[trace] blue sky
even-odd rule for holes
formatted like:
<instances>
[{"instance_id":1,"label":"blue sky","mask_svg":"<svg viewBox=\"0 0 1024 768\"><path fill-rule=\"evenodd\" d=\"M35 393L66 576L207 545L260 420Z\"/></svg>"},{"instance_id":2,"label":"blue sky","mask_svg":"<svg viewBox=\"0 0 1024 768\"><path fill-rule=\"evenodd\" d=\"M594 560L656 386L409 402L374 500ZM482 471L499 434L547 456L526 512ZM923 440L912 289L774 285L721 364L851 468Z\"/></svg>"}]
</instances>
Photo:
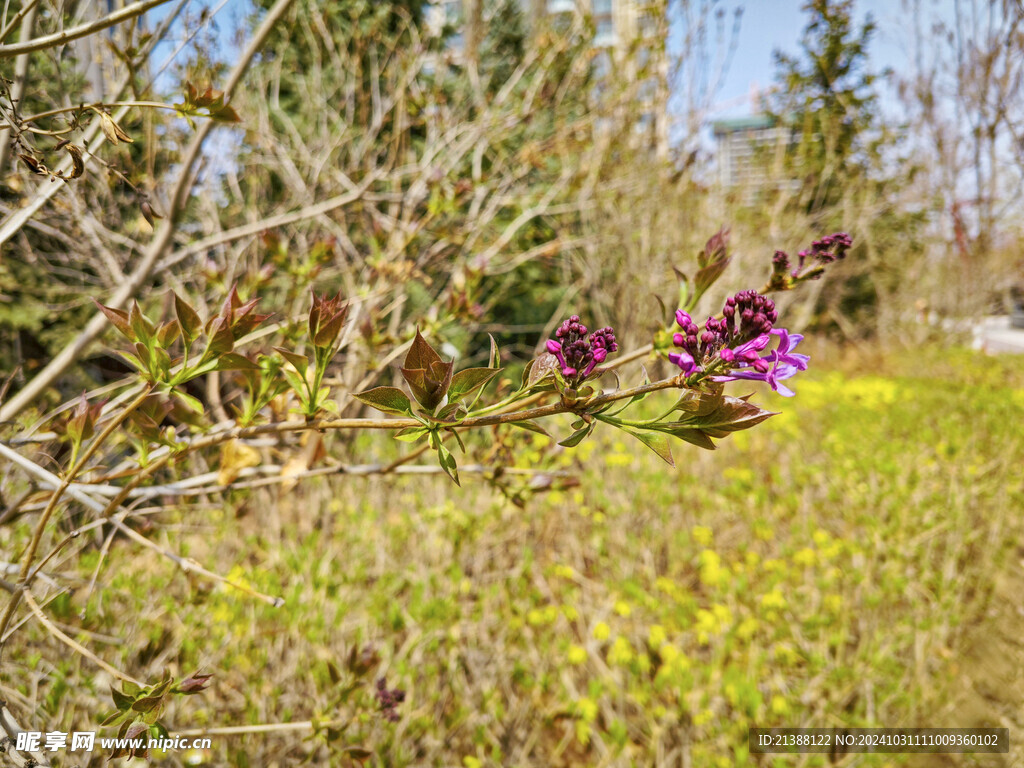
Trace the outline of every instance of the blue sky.
<instances>
[{"instance_id":1,"label":"blue sky","mask_svg":"<svg viewBox=\"0 0 1024 768\"><path fill-rule=\"evenodd\" d=\"M730 12L737 6L743 7L738 46L726 79L716 101L714 117L737 116L751 114L749 95L754 85L764 89L771 85L775 74L773 52L778 49L791 54L799 54L799 42L807 19L801 9L805 0L749 0L745 2L724 2L720 5ZM878 71L889 66L898 71L906 69L912 63L911 34L905 28L909 11L904 8L904 0L856 0L854 8L859 25L870 12L878 27L869 50L873 70ZM921 0L922 11L930 17L948 18L952 15L953 0Z\"/></svg>"}]
</instances>

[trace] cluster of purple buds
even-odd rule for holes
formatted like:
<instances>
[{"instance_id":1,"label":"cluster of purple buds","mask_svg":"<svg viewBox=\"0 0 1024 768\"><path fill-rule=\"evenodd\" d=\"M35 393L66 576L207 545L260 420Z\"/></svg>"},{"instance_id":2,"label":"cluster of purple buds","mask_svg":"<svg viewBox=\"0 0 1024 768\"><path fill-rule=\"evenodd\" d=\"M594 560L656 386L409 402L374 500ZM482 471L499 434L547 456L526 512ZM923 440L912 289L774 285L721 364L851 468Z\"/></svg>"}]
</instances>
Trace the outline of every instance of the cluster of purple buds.
<instances>
[{"instance_id":1,"label":"cluster of purple buds","mask_svg":"<svg viewBox=\"0 0 1024 768\"><path fill-rule=\"evenodd\" d=\"M787 396L793 393L778 381L790 377L798 371L806 370L809 357L791 352L804 337L773 327L779 317L774 302L755 291L742 291L726 300L721 318L708 317L703 332L686 311L676 310L676 320L681 330L673 335L673 342L681 351L669 354L669 360L680 367L686 377L708 371L712 381L724 382L742 379L766 381L775 390ZM762 355L773 335L779 338L777 349Z\"/></svg>"},{"instance_id":2,"label":"cluster of purple buds","mask_svg":"<svg viewBox=\"0 0 1024 768\"><path fill-rule=\"evenodd\" d=\"M682 348L696 361L703 361L721 352L726 353L724 358L731 363L732 348L754 340L770 332L778 318L774 301L761 295L755 291L740 291L725 301L721 319L710 317L705 321L703 332L687 312L677 309L676 320L682 331L674 334L673 341L676 346Z\"/></svg>"},{"instance_id":3,"label":"cluster of purple buds","mask_svg":"<svg viewBox=\"0 0 1024 768\"><path fill-rule=\"evenodd\" d=\"M838 232L814 241L809 249L798 252L798 263L789 276L795 280L817 279L823 275L825 266L845 258L847 252L852 246L852 239L848 233ZM776 251L773 258L772 288L785 289L788 285L786 274L790 267L790 257L784 251ZM804 273L805 266L810 268Z\"/></svg>"},{"instance_id":4,"label":"cluster of purple buds","mask_svg":"<svg viewBox=\"0 0 1024 768\"><path fill-rule=\"evenodd\" d=\"M848 234L840 232L822 238L813 242L809 250L800 251L798 255L799 259L798 269L793 274L794 278L803 267L807 261L816 261L823 265L832 263L845 257L847 251L852 245L852 239Z\"/></svg>"},{"instance_id":5,"label":"cluster of purple buds","mask_svg":"<svg viewBox=\"0 0 1024 768\"><path fill-rule=\"evenodd\" d=\"M589 329L580 322L579 316L574 315L562 323L556 332L556 339L548 340L546 347L549 352L556 357L563 376L573 385L577 385L589 377L597 366L605 360L610 353L616 352L618 348L613 329L609 327L602 328L587 335Z\"/></svg>"},{"instance_id":6,"label":"cluster of purple buds","mask_svg":"<svg viewBox=\"0 0 1024 768\"><path fill-rule=\"evenodd\" d=\"M398 689L388 689L386 686L386 681L383 677L377 680L376 689L376 696L382 712L387 720L391 722L397 722L400 718L396 710L398 705L404 701L406 695L404 690Z\"/></svg>"}]
</instances>

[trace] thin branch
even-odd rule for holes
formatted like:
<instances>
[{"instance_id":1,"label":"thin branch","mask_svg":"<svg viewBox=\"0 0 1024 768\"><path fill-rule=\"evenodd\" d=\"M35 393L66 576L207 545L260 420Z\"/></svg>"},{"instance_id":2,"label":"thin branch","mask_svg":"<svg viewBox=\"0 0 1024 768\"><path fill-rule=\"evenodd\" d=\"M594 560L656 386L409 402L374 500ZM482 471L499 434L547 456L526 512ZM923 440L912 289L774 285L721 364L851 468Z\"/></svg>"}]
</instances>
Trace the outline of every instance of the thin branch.
<instances>
[{"instance_id":1,"label":"thin branch","mask_svg":"<svg viewBox=\"0 0 1024 768\"><path fill-rule=\"evenodd\" d=\"M185 737L210 736L222 736L291 731L312 731L318 727L326 728L343 724L344 720L328 721L314 723L313 721L299 721L295 722L262 724L246 726L236 726L205 728L175 731L175 735Z\"/></svg>"},{"instance_id":2,"label":"thin branch","mask_svg":"<svg viewBox=\"0 0 1024 768\"><path fill-rule=\"evenodd\" d=\"M17 55L51 48L95 33L140 15L153 8L170 0L140 0L140 1L116 11L105 17L59 32L26 41L8 45L0 45L0 59L10 58Z\"/></svg>"},{"instance_id":3,"label":"thin branch","mask_svg":"<svg viewBox=\"0 0 1024 768\"><path fill-rule=\"evenodd\" d=\"M23 595L25 603L48 632L57 639L84 657L90 660L116 678L123 681L133 683L141 687L146 684L121 672L101 659L88 649L68 636L53 624L43 612L30 593L26 590Z\"/></svg>"},{"instance_id":4,"label":"thin branch","mask_svg":"<svg viewBox=\"0 0 1024 768\"><path fill-rule=\"evenodd\" d=\"M28 547L22 558L22 566L19 578L19 591L13 594L9 600L0 623L0 638L4 635L18 606L19 598L22 594L27 595L33 579L32 565L50 519L55 511L60 499L71 484L75 476L83 469L94 454L116 428L149 396L151 388L147 387L130 404L108 423L104 429L89 445L53 492L45 509L37 523ZM0 654L4 646L0 641Z\"/></svg>"},{"instance_id":5,"label":"thin branch","mask_svg":"<svg viewBox=\"0 0 1024 768\"><path fill-rule=\"evenodd\" d=\"M9 746L6 751L6 755L16 768L28 768L32 766L49 766L50 764L45 753L39 750L26 751L27 758L20 752ZM0 700L0 731L11 744L16 744L18 734L25 731L12 716L6 701Z\"/></svg>"},{"instance_id":6,"label":"thin branch","mask_svg":"<svg viewBox=\"0 0 1024 768\"><path fill-rule=\"evenodd\" d=\"M14 29L15 25L28 14L35 11L39 3L39 0L28 0L9 22L0 30L0 42L6 39Z\"/></svg>"},{"instance_id":7,"label":"thin branch","mask_svg":"<svg viewBox=\"0 0 1024 768\"><path fill-rule=\"evenodd\" d=\"M37 188L31 200L25 205L17 209L0 223L0 246L7 242L29 222L38 212L63 186L52 183L42 183ZM139 53L140 59L148 56L159 41L163 40L172 23L188 0L179 0L178 5L161 21L150 40L143 46ZM93 152L103 143L105 137L101 129L101 121L96 120L90 123L80 140L81 144L89 146ZM124 76L113 91L119 97L132 81L130 73ZM70 155L62 161L55 172L67 174L73 164ZM118 110L112 117L116 123L122 120L128 111L126 107ZM0 421L4 412L0 408Z\"/></svg>"}]
</instances>

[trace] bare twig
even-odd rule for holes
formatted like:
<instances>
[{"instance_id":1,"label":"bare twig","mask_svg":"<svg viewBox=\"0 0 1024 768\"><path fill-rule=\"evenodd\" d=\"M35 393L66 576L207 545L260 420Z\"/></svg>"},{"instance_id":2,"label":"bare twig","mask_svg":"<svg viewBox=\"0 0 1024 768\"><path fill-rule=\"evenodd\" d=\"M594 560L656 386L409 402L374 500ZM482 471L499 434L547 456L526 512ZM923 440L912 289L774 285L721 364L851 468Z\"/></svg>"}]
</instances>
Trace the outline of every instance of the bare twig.
<instances>
[{"instance_id":1,"label":"bare twig","mask_svg":"<svg viewBox=\"0 0 1024 768\"><path fill-rule=\"evenodd\" d=\"M17 735L25 731L14 718L9 709L6 701L0 700L0 740L7 740L8 744L5 750L6 755L16 768L32 768L32 766L49 766L50 764L46 755L41 750L33 750L24 754L14 749L17 739Z\"/></svg>"},{"instance_id":2,"label":"bare twig","mask_svg":"<svg viewBox=\"0 0 1024 768\"><path fill-rule=\"evenodd\" d=\"M89 35L136 17L153 8L168 2L170 0L139 0L141 1L120 9L106 16L78 26L55 33L9 45L0 45L0 59L10 58L22 54L52 48Z\"/></svg>"},{"instance_id":3,"label":"bare twig","mask_svg":"<svg viewBox=\"0 0 1024 768\"><path fill-rule=\"evenodd\" d=\"M57 639L119 680L133 683L140 686L144 686L143 682L123 673L114 667L105 662L84 646L71 638L54 625L37 604L30 593L26 590L23 595L25 603L48 632Z\"/></svg>"}]
</instances>

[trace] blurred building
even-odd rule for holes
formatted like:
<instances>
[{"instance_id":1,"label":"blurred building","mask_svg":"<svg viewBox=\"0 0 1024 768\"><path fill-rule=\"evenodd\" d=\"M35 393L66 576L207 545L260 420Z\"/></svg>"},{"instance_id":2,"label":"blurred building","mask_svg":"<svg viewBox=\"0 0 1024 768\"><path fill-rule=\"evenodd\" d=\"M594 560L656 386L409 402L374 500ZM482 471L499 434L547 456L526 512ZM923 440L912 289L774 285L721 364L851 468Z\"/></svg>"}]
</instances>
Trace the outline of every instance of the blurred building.
<instances>
[{"instance_id":1,"label":"blurred building","mask_svg":"<svg viewBox=\"0 0 1024 768\"><path fill-rule=\"evenodd\" d=\"M661 156L668 155L668 65L665 51L668 34L667 0L517 0L527 20L590 17L594 30L593 46L596 50L593 65L596 79L603 80L614 74L619 86L627 85L632 109L636 113L635 132L639 140L650 145ZM456 63L464 58L470 31L467 19L479 18L483 26L487 24L490 10L486 0L435 0L426 11L427 28L439 35L445 28L452 30L447 40L447 57Z\"/></svg>"},{"instance_id":2,"label":"blurred building","mask_svg":"<svg viewBox=\"0 0 1024 768\"><path fill-rule=\"evenodd\" d=\"M712 128L716 143L716 157L718 181L723 189L741 188L749 195L755 195L771 182L777 184L779 177L777 172L786 149L794 140L792 128L769 115L756 115L713 122Z\"/></svg>"}]
</instances>

